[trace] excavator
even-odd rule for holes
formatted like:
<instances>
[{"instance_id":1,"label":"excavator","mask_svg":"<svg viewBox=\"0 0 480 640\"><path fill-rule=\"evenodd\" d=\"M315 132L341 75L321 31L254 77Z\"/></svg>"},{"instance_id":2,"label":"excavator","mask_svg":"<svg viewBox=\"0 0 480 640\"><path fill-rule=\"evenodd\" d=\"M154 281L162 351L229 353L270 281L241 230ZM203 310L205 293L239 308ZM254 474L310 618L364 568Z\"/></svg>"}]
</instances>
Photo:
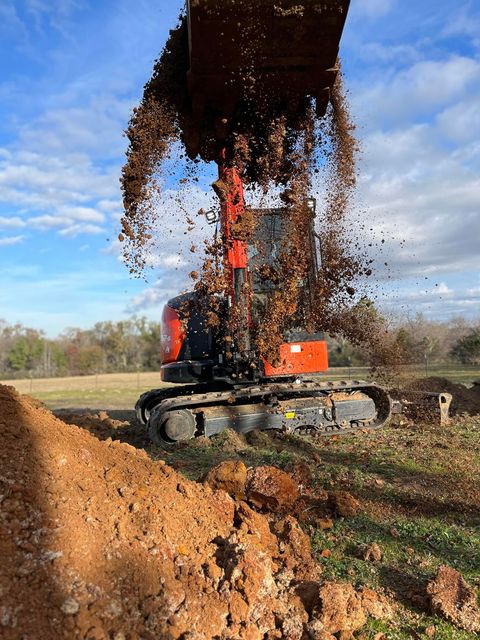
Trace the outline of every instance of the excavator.
<instances>
[{"instance_id":1,"label":"excavator","mask_svg":"<svg viewBox=\"0 0 480 640\"><path fill-rule=\"evenodd\" d=\"M282 90L287 96L290 108L295 108L295 101L306 95L315 99L317 116L325 115L338 69L338 50L350 0L188 0L187 5L190 64L187 80L192 104L188 143L195 154L195 132L213 112L216 120L215 158L221 185L219 213L210 211L210 222L218 224L223 252L223 269L229 288L221 303L222 321L217 329L208 325L205 306L195 304L196 291L171 299L164 308L161 324L161 379L172 386L146 392L137 401L136 413L154 443L164 445L188 441L200 435L210 437L228 428L244 434L253 430L278 430L293 434L315 436L344 434L366 429L377 429L388 423L395 405L387 391L374 383L355 380L329 381L322 378L328 368L327 344L322 334L311 334L302 325L286 333L277 359L269 363L255 344L256 327L262 320L262 302L279 284L258 277L255 266L257 241L262 241L264 253L273 260L288 231L283 207L253 210L257 223L252 238L246 239L234 231L247 210L240 171L226 159L228 124L244 93L246 78L261 92ZM310 258L309 274L302 285L307 296L321 268L321 239L315 228L316 201L311 199L306 202L310 223L304 247ZM233 316L240 330L232 334L228 328Z\"/></svg>"}]
</instances>

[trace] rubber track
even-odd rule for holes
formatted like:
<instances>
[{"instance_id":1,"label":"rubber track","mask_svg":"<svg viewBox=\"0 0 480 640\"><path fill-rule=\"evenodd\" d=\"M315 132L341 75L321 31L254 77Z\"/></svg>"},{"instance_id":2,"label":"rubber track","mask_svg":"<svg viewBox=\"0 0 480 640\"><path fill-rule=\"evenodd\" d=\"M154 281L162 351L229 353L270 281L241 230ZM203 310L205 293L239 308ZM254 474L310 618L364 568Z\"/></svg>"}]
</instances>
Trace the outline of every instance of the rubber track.
<instances>
[{"instance_id":1,"label":"rubber track","mask_svg":"<svg viewBox=\"0 0 480 640\"><path fill-rule=\"evenodd\" d=\"M321 430L309 431L304 435L299 429L299 435L319 436L345 435L366 429L378 429L384 426L390 419L392 403L388 393L383 389L373 383L355 380L337 382L329 381L306 381L299 383L280 383L264 384L213 391L205 391L205 385L193 385L188 387L160 389L150 391L142 395L136 405L137 417L142 423L146 424L144 409L155 406L157 415L168 411L206 406L231 405L232 401L261 398L269 395L284 396L292 398L319 396L336 392L362 391L374 399L377 409L378 418L367 426L363 425L345 428L328 426Z\"/></svg>"}]
</instances>

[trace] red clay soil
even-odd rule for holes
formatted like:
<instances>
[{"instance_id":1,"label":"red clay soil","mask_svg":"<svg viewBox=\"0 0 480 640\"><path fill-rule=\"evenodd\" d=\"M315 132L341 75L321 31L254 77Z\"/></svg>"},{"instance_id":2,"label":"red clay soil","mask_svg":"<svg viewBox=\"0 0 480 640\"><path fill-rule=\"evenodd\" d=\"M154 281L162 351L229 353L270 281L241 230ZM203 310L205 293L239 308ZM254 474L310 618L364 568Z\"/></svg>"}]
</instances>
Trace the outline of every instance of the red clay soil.
<instances>
[{"instance_id":1,"label":"red clay soil","mask_svg":"<svg viewBox=\"0 0 480 640\"><path fill-rule=\"evenodd\" d=\"M62 422L33 400L17 394L13 388L0 386L0 429L2 436L0 461L0 635L4 640L74 638L97 640L240 639L303 639L320 637L315 630L353 629L365 619L357 610L363 594L355 595L349 584L344 609L337 603L329 603L325 594L342 588L318 583L320 570L312 558L309 539L292 516L277 514L268 518L252 510L244 501L236 501L224 491L188 481L160 461L151 461L145 452L114 440L101 441L82 429ZM347 610L354 602L355 620L349 619Z\"/></svg>"}]
</instances>

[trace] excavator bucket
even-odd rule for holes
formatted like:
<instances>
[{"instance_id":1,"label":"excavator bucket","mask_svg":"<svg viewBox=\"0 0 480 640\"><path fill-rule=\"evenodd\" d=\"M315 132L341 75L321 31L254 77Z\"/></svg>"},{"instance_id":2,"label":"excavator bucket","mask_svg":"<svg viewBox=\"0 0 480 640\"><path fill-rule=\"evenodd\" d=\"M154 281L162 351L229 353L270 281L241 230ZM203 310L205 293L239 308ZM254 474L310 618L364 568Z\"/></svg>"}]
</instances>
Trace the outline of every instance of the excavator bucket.
<instances>
[{"instance_id":1,"label":"excavator bucket","mask_svg":"<svg viewBox=\"0 0 480 640\"><path fill-rule=\"evenodd\" d=\"M318 116L322 116L327 108L330 91L338 71L337 60L339 44L349 5L349 0L239 0L187 0L190 50L190 69L188 79L194 117L199 123L206 113L227 121L247 97L281 100L292 111L306 95L316 99Z\"/></svg>"},{"instance_id":2,"label":"excavator bucket","mask_svg":"<svg viewBox=\"0 0 480 640\"><path fill-rule=\"evenodd\" d=\"M449 409L453 398L451 394L447 393L436 393L419 391L403 390L392 390L391 394L394 398L392 409L392 413L397 414L401 414L411 420L418 420L440 424L440 426L448 425L450 421Z\"/></svg>"}]
</instances>

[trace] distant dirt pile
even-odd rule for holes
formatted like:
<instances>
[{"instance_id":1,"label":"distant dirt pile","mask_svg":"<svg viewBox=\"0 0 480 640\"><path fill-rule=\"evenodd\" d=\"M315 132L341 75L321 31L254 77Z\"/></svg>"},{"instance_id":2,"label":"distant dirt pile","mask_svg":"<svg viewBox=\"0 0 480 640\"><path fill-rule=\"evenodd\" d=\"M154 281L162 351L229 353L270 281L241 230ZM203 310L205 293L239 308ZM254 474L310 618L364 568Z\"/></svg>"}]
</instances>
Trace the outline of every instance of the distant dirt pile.
<instances>
[{"instance_id":1,"label":"distant dirt pile","mask_svg":"<svg viewBox=\"0 0 480 640\"><path fill-rule=\"evenodd\" d=\"M161 462L152 462L145 452L112 440L101 442L87 432L64 423L29 398L20 396L11 388L0 386L0 427L2 438L0 453L0 635L7 640L22 638L79 638L92 640L247 639L333 640L332 633L353 631L365 624L367 612L379 616L382 602L371 590L356 591L351 585L319 581L319 568L312 558L309 540L293 517L280 512L268 518L252 509L246 502L231 498L226 492L188 481ZM265 490L258 477L254 489L257 499Z\"/></svg>"},{"instance_id":2,"label":"distant dirt pile","mask_svg":"<svg viewBox=\"0 0 480 640\"><path fill-rule=\"evenodd\" d=\"M456 383L444 378L436 377L429 377L411 382L406 388L413 391L422 391L438 393L450 393L453 397L450 409L451 416L466 413L473 415L480 415L480 385L475 385L469 388L464 385Z\"/></svg>"},{"instance_id":3,"label":"distant dirt pile","mask_svg":"<svg viewBox=\"0 0 480 640\"><path fill-rule=\"evenodd\" d=\"M372 274L372 266L359 239L364 225L347 220L356 182L356 159L358 148L340 73L332 88L327 113L308 95L301 96L294 109L285 98L282 86L267 95L258 94L250 82L248 69L238 70L245 83L243 100L227 123L210 121L208 115L193 127L192 102L187 81L189 65L188 32L186 17L181 17L179 26L172 32L147 84L140 105L134 112L126 132L130 143L122 176L124 208L120 238L123 243L124 258L132 273L140 275L146 264L155 219L159 214L154 204L155 196L165 183L164 163L175 146L181 145L185 156L194 162L218 160L222 148L227 164L236 168L245 184L266 191L277 188L284 213L286 237L273 264L271 254L267 263L257 267L259 277L275 284L275 290L268 295L255 339L259 351L271 362L275 362L285 332L295 327L344 335L357 344L364 344L376 352L382 340L379 331L380 320L374 315L363 295L361 282ZM311 194L314 174L324 178L325 192L320 213L322 245L322 263L318 285L307 294L304 286L313 271L309 243L311 213L305 204ZM218 305L218 295L227 292L227 280L221 277L223 248L219 242L207 246L208 257L195 287L200 294L211 296L205 306L211 309ZM245 46L254 66L256 45L240 37L237 47ZM254 234L256 224L249 224L248 234ZM212 327L221 324L218 318L211 318ZM386 360L383 351L379 360Z\"/></svg>"}]
</instances>

